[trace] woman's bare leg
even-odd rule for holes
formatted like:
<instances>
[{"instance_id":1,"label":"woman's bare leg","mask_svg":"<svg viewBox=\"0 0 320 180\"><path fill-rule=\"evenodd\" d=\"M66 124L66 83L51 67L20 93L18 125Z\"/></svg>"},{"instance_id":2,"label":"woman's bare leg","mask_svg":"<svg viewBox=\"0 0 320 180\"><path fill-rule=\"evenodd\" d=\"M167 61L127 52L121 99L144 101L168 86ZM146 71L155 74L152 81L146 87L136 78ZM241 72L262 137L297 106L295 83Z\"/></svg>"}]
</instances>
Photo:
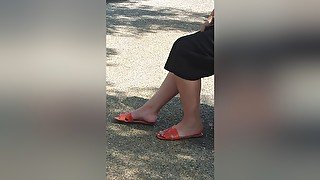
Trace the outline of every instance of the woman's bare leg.
<instances>
[{"instance_id":1,"label":"woman's bare leg","mask_svg":"<svg viewBox=\"0 0 320 180\"><path fill-rule=\"evenodd\" d=\"M193 81L183 79L177 76L175 76L175 81L180 95L181 101L183 108L183 117L180 123L178 123L175 127L178 131L180 136L184 136L191 135L198 133L203 130L203 126L202 121L200 117L200 99L201 83L201 79Z\"/></svg>"},{"instance_id":2,"label":"woman's bare leg","mask_svg":"<svg viewBox=\"0 0 320 180\"><path fill-rule=\"evenodd\" d=\"M178 94L178 90L176 85L175 76L173 73L169 72L166 77L159 89L152 97L151 99L146 102L143 106L131 112L134 119L142 119L146 121L152 122L156 122L157 115L162 107L175 96Z\"/></svg>"},{"instance_id":3,"label":"woman's bare leg","mask_svg":"<svg viewBox=\"0 0 320 180\"><path fill-rule=\"evenodd\" d=\"M185 136L195 134L200 132L203 127L202 122L200 116L200 98L201 84L201 80L191 81L183 79L177 76L172 73L168 73L167 77L165 79L157 92L153 95L151 99L147 101L144 105L136 110L132 111L132 115L134 119L142 119L147 121L152 122L156 121L157 115L161 108L179 92L180 96L184 114L181 122L175 125L178 131L180 136Z\"/></svg>"}]
</instances>

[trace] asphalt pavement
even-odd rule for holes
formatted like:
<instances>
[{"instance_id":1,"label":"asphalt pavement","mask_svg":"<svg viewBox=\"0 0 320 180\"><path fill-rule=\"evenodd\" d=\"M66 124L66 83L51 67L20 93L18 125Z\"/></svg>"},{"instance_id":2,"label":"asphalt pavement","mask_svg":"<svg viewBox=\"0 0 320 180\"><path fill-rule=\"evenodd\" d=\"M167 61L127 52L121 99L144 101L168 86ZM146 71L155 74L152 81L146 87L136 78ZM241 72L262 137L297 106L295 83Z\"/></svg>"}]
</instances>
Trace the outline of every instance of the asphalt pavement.
<instances>
[{"instance_id":1,"label":"asphalt pavement","mask_svg":"<svg viewBox=\"0 0 320 180\"><path fill-rule=\"evenodd\" d=\"M122 112L129 111L139 107L149 99L158 88L168 72L163 68L173 43L177 38L197 31L204 19L213 9L213 1L209 0L196 1L192 0L145 0L135 1L115 0L107 1L106 20L106 47L107 51L106 68L106 74L107 112L106 116L107 126L106 173L108 179L213 179L213 134L214 98L213 94L214 84L213 77L204 78L202 82L201 103L201 115L205 128L205 134L204 138L171 142L156 140L155 133L178 123L182 115L181 103L178 96L172 99L161 111L156 126L128 125L115 123L113 117Z\"/></svg>"}]
</instances>

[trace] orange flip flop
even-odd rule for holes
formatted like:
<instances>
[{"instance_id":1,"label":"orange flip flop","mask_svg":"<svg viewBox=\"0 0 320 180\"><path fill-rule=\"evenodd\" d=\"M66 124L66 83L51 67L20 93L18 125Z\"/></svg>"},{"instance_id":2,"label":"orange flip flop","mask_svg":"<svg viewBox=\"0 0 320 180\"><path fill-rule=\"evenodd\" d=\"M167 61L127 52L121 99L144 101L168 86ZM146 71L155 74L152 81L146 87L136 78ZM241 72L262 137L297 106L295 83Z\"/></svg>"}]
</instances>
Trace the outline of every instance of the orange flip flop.
<instances>
[{"instance_id":1,"label":"orange flip flop","mask_svg":"<svg viewBox=\"0 0 320 180\"><path fill-rule=\"evenodd\" d=\"M117 122L126 123L135 123L147 125L153 125L156 123L154 122L150 122L143 120L133 119L132 115L129 111L129 113L123 113L116 117L115 116L115 120L119 121Z\"/></svg>"},{"instance_id":2,"label":"orange flip flop","mask_svg":"<svg viewBox=\"0 0 320 180\"><path fill-rule=\"evenodd\" d=\"M165 140L172 141L180 140L194 138L198 138L203 136L203 132L202 131L199 133L187 136L185 136L181 137L178 132L176 128L172 127L171 127L167 129L161 132L161 131L156 134L156 137L161 140Z\"/></svg>"}]
</instances>

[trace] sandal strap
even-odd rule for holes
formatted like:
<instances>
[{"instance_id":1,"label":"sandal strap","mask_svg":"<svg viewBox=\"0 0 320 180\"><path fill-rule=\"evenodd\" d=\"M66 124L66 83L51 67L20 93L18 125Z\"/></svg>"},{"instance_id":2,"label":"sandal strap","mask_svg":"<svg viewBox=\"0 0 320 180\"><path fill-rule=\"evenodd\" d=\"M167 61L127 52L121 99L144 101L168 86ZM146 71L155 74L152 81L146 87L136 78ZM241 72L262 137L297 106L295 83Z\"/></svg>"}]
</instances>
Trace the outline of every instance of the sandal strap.
<instances>
[{"instance_id":1,"label":"sandal strap","mask_svg":"<svg viewBox=\"0 0 320 180\"><path fill-rule=\"evenodd\" d=\"M175 140L180 139L180 137L176 128L170 127L172 128L169 128L163 131L163 133L164 134L160 135L166 139L168 139Z\"/></svg>"},{"instance_id":2,"label":"sandal strap","mask_svg":"<svg viewBox=\"0 0 320 180\"><path fill-rule=\"evenodd\" d=\"M133 121L133 117L132 117L131 113L124 113L119 115L119 119L127 122L132 122Z\"/></svg>"}]
</instances>

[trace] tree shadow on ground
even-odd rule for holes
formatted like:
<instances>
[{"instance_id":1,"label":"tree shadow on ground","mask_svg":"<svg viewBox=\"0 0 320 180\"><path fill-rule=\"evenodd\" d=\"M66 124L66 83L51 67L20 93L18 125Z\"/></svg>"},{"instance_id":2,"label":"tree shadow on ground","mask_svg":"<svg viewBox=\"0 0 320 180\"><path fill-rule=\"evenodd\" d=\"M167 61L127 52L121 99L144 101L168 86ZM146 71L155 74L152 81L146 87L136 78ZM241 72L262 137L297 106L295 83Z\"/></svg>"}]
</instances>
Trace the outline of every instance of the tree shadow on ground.
<instances>
[{"instance_id":1,"label":"tree shadow on ground","mask_svg":"<svg viewBox=\"0 0 320 180\"><path fill-rule=\"evenodd\" d=\"M111 56L116 55L119 53L115 50L117 49L111 48L106 48L106 57L110 57Z\"/></svg>"},{"instance_id":2,"label":"tree shadow on ground","mask_svg":"<svg viewBox=\"0 0 320 180\"><path fill-rule=\"evenodd\" d=\"M117 66L120 64L112 63L108 62L112 59L112 56L114 56L118 55L118 51L117 53L116 49L112 48L106 48L106 58L107 62L106 65L108 67L112 67Z\"/></svg>"},{"instance_id":3,"label":"tree shadow on ground","mask_svg":"<svg viewBox=\"0 0 320 180\"><path fill-rule=\"evenodd\" d=\"M213 118L214 110L212 106L201 103L201 114L205 128L205 136L201 138L179 141L161 141L155 138L155 132L169 127L179 122L182 115L182 111L179 98L173 98L160 112L157 124L154 126L149 126L134 124L129 125L116 123L112 118L122 112L131 110L140 107L148 100L143 98L134 96L130 97L123 96L123 91L121 96L115 95L107 95L107 173L107 178L120 177L126 179L129 177L133 179L183 179L195 177L198 179L213 179Z\"/></svg>"},{"instance_id":4,"label":"tree shadow on ground","mask_svg":"<svg viewBox=\"0 0 320 180\"><path fill-rule=\"evenodd\" d=\"M107 3L106 30L106 34L109 35L119 34L123 36L140 36L146 33L155 33L159 31L177 30L185 32L190 32L199 30L201 23L201 18L206 16L208 14L202 13L192 12L184 10L173 8L159 8L147 5L143 5L133 6L134 2L128 2L124 3Z\"/></svg>"}]
</instances>

